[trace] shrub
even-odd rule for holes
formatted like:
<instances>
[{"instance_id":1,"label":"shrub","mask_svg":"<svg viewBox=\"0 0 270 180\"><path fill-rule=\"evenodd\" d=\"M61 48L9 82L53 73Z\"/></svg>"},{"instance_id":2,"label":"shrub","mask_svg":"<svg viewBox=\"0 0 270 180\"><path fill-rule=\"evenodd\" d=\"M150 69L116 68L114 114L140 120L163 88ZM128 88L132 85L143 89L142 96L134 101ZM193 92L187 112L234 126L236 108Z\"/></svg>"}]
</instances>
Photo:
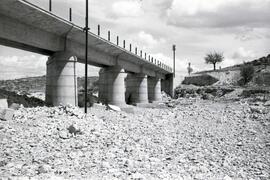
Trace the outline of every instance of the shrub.
<instances>
[{"instance_id":1,"label":"shrub","mask_svg":"<svg viewBox=\"0 0 270 180\"><path fill-rule=\"evenodd\" d=\"M244 97L244 98L248 98L254 96L258 96L258 94L270 94L270 91L268 90L256 89L252 89L254 90L243 90L242 94L240 95Z\"/></svg>"},{"instance_id":2,"label":"shrub","mask_svg":"<svg viewBox=\"0 0 270 180\"><path fill-rule=\"evenodd\" d=\"M254 67L251 65L244 65L241 69L241 75L243 79L243 83L245 84L249 82L253 77L254 73Z\"/></svg>"},{"instance_id":3,"label":"shrub","mask_svg":"<svg viewBox=\"0 0 270 180\"><path fill-rule=\"evenodd\" d=\"M87 107L91 107L95 104L93 103L96 103L98 102L98 98L91 93L93 92L88 91L87 96ZM79 107L83 107L85 106L84 102L85 104L84 100L85 98L84 96L84 92L80 92L78 95L78 105Z\"/></svg>"}]
</instances>

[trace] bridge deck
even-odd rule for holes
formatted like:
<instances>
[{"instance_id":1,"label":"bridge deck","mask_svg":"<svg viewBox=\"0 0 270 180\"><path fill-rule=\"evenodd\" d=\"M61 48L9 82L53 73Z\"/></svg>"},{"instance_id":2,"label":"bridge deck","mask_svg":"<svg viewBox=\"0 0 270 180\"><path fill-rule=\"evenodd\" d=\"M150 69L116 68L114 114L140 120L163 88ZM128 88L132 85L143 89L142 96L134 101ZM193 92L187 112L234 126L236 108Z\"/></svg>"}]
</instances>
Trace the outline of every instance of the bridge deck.
<instances>
[{"instance_id":1,"label":"bridge deck","mask_svg":"<svg viewBox=\"0 0 270 180\"><path fill-rule=\"evenodd\" d=\"M74 41L84 46L85 40L85 35L83 31L83 28L76 25L43 9L32 4L24 0L1 0L0 5L0 14L16 20L22 23L53 34L63 38L67 40ZM112 57L124 59L124 60L136 65L145 67L159 73L164 74L171 74L172 70L170 67L165 65L161 67L135 54L93 33L89 31L89 47ZM45 54L49 55L54 52L50 50L47 51L43 49L43 52L39 52ZM96 66L104 66L103 62L96 62Z\"/></svg>"}]
</instances>

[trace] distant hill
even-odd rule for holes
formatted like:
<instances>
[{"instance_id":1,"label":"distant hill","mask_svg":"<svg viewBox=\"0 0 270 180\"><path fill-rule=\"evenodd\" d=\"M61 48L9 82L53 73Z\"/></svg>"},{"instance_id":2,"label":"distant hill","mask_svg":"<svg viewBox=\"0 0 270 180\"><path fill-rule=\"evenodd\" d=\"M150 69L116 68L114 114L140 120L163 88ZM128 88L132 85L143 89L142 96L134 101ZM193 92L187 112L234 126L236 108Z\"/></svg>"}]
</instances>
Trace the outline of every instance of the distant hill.
<instances>
[{"instance_id":1,"label":"distant hill","mask_svg":"<svg viewBox=\"0 0 270 180\"><path fill-rule=\"evenodd\" d=\"M40 76L38 77L33 77L23 78L11 80L1 80L0 83L0 89L3 89L7 91L15 92L21 94L29 94L37 92L41 92L45 93L46 85L46 76ZM88 89L92 89L97 88L97 83L94 82L97 82L99 77L98 76L94 76L92 77L88 77ZM84 88L84 77L78 77L78 86L79 90L83 88Z\"/></svg>"},{"instance_id":2,"label":"distant hill","mask_svg":"<svg viewBox=\"0 0 270 180\"><path fill-rule=\"evenodd\" d=\"M11 80L1 80L0 83L0 89L5 89L3 90L19 93L26 93L24 94L35 92L45 92L46 76L40 76L38 77L33 77L23 78Z\"/></svg>"},{"instance_id":3,"label":"distant hill","mask_svg":"<svg viewBox=\"0 0 270 180\"><path fill-rule=\"evenodd\" d=\"M254 61L245 62L246 65L259 66L270 66L270 53L268 56L262 57L258 59L252 60ZM244 64L245 63L240 63L242 64L238 64L230 67L223 68L225 69L229 69L230 71L230 68L239 68L243 66Z\"/></svg>"},{"instance_id":4,"label":"distant hill","mask_svg":"<svg viewBox=\"0 0 270 180\"><path fill-rule=\"evenodd\" d=\"M245 62L245 66L246 65L251 65L255 67L255 69L260 69L266 66L270 66L270 54L264 57L262 57L258 59L252 60L254 61ZM220 69L218 69L214 72L218 72L227 71L239 70L244 64L244 63L240 63L242 64L239 64L227 67ZM215 71L211 70L206 70L208 71L201 71L193 73L195 74L199 74L213 72Z\"/></svg>"}]
</instances>

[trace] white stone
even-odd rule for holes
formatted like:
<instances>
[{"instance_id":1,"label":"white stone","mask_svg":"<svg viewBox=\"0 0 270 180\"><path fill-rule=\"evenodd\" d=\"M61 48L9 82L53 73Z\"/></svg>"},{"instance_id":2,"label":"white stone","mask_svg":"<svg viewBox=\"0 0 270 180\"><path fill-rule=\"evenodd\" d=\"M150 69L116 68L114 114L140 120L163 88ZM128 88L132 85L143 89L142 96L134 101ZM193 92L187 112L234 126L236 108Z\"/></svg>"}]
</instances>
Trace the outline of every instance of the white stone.
<instances>
[{"instance_id":1,"label":"white stone","mask_svg":"<svg viewBox=\"0 0 270 180\"><path fill-rule=\"evenodd\" d=\"M12 109L7 108L5 109L1 109L0 107L0 119L5 120L3 121L8 121L12 120L14 114L14 110Z\"/></svg>"},{"instance_id":2,"label":"white stone","mask_svg":"<svg viewBox=\"0 0 270 180\"><path fill-rule=\"evenodd\" d=\"M264 104L264 106L270 106L270 99L268 102L267 100Z\"/></svg>"},{"instance_id":3,"label":"white stone","mask_svg":"<svg viewBox=\"0 0 270 180\"><path fill-rule=\"evenodd\" d=\"M227 175L222 179L225 180L232 180L232 178Z\"/></svg>"},{"instance_id":4,"label":"white stone","mask_svg":"<svg viewBox=\"0 0 270 180\"><path fill-rule=\"evenodd\" d=\"M8 104L7 99L0 99L0 108L6 109L7 107L8 109Z\"/></svg>"},{"instance_id":5,"label":"white stone","mask_svg":"<svg viewBox=\"0 0 270 180\"><path fill-rule=\"evenodd\" d=\"M121 111L121 108L117 106L109 104L108 105L108 109L119 112Z\"/></svg>"}]
</instances>

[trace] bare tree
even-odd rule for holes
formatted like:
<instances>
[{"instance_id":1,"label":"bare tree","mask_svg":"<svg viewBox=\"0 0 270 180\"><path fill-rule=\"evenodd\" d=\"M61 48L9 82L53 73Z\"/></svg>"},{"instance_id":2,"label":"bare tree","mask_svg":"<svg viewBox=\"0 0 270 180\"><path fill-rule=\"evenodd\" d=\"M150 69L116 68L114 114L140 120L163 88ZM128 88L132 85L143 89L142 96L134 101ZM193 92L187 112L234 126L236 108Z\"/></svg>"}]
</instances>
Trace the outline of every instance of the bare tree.
<instances>
[{"instance_id":1,"label":"bare tree","mask_svg":"<svg viewBox=\"0 0 270 180\"><path fill-rule=\"evenodd\" d=\"M205 58L204 57L206 63L209 64L213 64L214 70L216 70L216 64L222 62L224 59L224 57L222 53L212 52L214 53L208 53Z\"/></svg>"},{"instance_id":2,"label":"bare tree","mask_svg":"<svg viewBox=\"0 0 270 180\"><path fill-rule=\"evenodd\" d=\"M191 63L188 63L188 67L187 68L189 76L193 71L193 68L191 67Z\"/></svg>"}]
</instances>

